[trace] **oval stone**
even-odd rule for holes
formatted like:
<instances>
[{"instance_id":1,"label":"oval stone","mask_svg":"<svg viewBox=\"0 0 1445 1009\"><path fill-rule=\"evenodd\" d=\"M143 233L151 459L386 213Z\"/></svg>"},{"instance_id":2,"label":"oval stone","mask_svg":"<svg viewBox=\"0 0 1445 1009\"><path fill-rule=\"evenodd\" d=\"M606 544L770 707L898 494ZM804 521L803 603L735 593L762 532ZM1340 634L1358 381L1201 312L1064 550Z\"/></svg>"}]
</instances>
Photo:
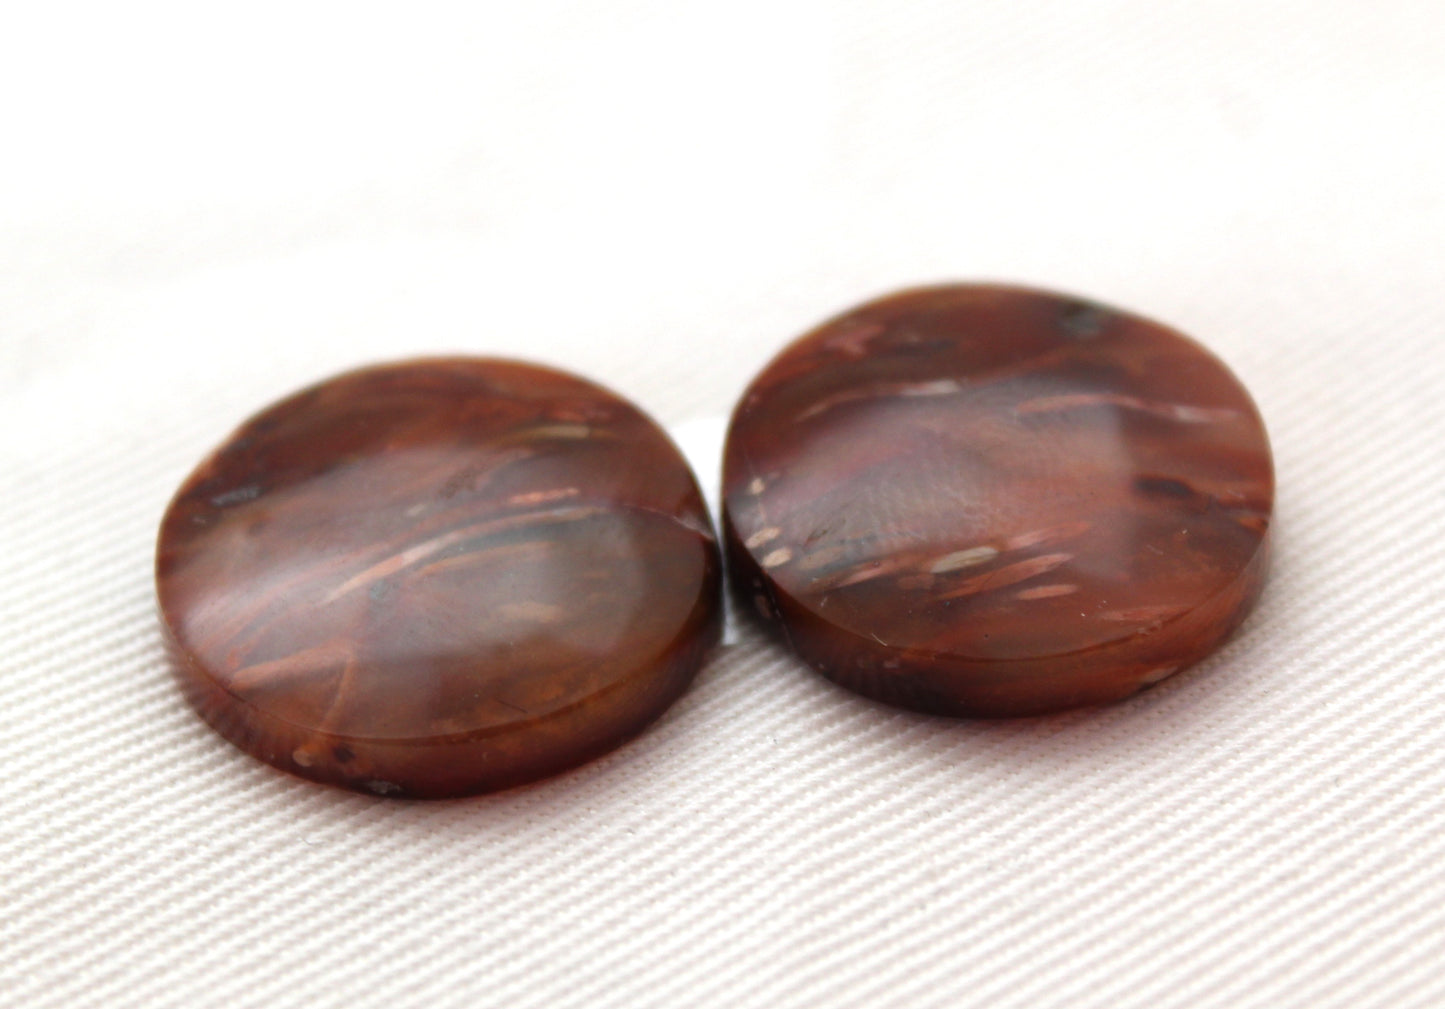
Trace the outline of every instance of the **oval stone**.
<instances>
[{"instance_id":1,"label":"oval stone","mask_svg":"<svg viewBox=\"0 0 1445 1009\"><path fill-rule=\"evenodd\" d=\"M156 573L162 623L188 698L211 725L245 751L303 777L388 796L447 797L499 789L552 774L610 750L654 720L685 690L720 630L720 557L698 484L668 436L637 409L595 384L549 369L496 359L436 359L358 370L296 394L247 421L184 482L161 524Z\"/></svg>"},{"instance_id":2,"label":"oval stone","mask_svg":"<svg viewBox=\"0 0 1445 1009\"><path fill-rule=\"evenodd\" d=\"M741 600L825 676L873 698L922 711L959 716L1025 716L1118 700L1172 674L1214 651L1247 615L1265 581L1274 493L1271 454L1262 420L1245 389L1219 360L1193 341L1155 322L1069 297L1006 286L955 285L907 291L863 305L822 325L785 349L752 383L732 418L724 468L725 537L733 579Z\"/></svg>"}]
</instances>

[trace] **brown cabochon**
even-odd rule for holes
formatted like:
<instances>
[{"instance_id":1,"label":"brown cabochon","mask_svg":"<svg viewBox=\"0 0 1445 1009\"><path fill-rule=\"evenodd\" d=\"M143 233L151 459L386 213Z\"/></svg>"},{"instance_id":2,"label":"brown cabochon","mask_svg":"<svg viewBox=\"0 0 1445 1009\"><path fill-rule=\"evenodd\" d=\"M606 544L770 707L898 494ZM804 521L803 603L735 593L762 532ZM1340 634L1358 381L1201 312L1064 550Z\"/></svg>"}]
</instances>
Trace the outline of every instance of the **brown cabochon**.
<instances>
[{"instance_id":1,"label":"brown cabochon","mask_svg":"<svg viewBox=\"0 0 1445 1009\"><path fill-rule=\"evenodd\" d=\"M735 582L745 605L776 627L804 659L835 681L878 699L928 712L982 716L1034 714L1122 698L1209 654L1240 623L1265 579L1274 490L1270 449L1260 416L1245 390L1222 363L1194 342L1154 322L1063 296L1013 287L958 285L908 291L855 308L788 346L754 381L733 416L724 467L725 534Z\"/></svg>"},{"instance_id":2,"label":"brown cabochon","mask_svg":"<svg viewBox=\"0 0 1445 1009\"><path fill-rule=\"evenodd\" d=\"M286 399L248 421L186 480L163 519L156 562L162 620L188 695L204 717L235 744L276 766L309 778L378 793L438 797L498 789L553 773L609 750L653 721L685 688L718 635L720 568L717 547L696 482L678 451L656 425L631 405L596 385L549 369L498 360L438 358L347 373Z\"/></svg>"}]
</instances>

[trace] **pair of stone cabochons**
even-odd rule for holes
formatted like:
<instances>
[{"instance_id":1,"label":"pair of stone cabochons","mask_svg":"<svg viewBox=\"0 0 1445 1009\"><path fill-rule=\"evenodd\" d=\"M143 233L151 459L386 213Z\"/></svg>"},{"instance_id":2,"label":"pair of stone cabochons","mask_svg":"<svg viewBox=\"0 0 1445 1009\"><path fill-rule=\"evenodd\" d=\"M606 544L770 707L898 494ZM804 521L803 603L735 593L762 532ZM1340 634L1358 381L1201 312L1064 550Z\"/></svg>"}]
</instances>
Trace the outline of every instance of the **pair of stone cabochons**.
<instances>
[{"instance_id":1,"label":"pair of stone cabochons","mask_svg":"<svg viewBox=\"0 0 1445 1009\"><path fill-rule=\"evenodd\" d=\"M188 699L219 732L251 754L306 778L386 795L444 798L500 789L554 774L606 752L643 729L684 692L721 630L722 558L697 481L658 425L611 392L558 371L498 360L452 358L355 370L290 397L250 419L185 481L161 524L156 576L164 631ZM789 345L752 383L733 415L723 462L723 537L736 598L829 679L879 700L930 713L989 717L1039 714L1124 698L1210 653L1238 626L1261 591L1268 561L1274 478L1268 440L1254 403L1224 365L1197 344L1154 322L1057 295L1011 287L962 285L912 290L855 308Z\"/></svg>"}]
</instances>

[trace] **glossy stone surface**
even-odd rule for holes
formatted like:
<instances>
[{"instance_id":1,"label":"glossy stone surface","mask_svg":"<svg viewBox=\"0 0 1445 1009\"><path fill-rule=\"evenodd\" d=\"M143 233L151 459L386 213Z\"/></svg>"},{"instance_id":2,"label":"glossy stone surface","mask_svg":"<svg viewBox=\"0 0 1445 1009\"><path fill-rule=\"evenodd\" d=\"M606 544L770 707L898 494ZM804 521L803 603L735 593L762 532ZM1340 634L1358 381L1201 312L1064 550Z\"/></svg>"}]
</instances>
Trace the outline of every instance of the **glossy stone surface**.
<instances>
[{"instance_id":1,"label":"glossy stone surface","mask_svg":"<svg viewBox=\"0 0 1445 1009\"><path fill-rule=\"evenodd\" d=\"M958 285L908 291L855 308L788 346L755 380L736 409L724 456L725 537L735 586L745 607L763 617L809 663L835 681L877 699L927 712L964 716L1028 715L1118 700L1208 655L1236 628L1256 600L1266 574L1274 491L1270 449L1259 414L1237 379L1203 347L1154 322L1059 295L1009 287Z\"/></svg>"},{"instance_id":2,"label":"glossy stone surface","mask_svg":"<svg viewBox=\"0 0 1445 1009\"><path fill-rule=\"evenodd\" d=\"M684 691L719 632L720 557L698 486L680 454L656 425L627 403L595 385L552 370L494 359L437 359L355 371L299 393L249 420L183 484L161 523L156 580L163 622L188 698L217 731L260 758L297 775L380 794L440 798L502 788L560 771L611 749L646 726Z\"/></svg>"}]
</instances>

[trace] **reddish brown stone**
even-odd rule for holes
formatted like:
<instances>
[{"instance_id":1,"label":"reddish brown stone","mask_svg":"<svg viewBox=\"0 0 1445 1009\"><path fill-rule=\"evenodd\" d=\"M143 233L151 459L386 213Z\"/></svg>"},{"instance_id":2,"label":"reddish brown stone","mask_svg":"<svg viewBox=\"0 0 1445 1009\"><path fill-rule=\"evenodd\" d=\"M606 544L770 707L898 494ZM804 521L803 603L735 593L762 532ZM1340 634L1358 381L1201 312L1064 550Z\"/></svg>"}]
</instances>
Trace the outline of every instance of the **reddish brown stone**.
<instances>
[{"instance_id":1,"label":"reddish brown stone","mask_svg":"<svg viewBox=\"0 0 1445 1009\"><path fill-rule=\"evenodd\" d=\"M1134 316L1052 294L998 286L951 286L905 292L864 305L823 325L785 349L752 384L734 415L724 461L725 533L734 580L745 605L775 626L804 659L833 680L877 699L928 712L967 716L1020 716L1121 699L1205 656L1223 641L1251 609L1265 578L1273 497L1272 459L1261 420L1245 389L1215 357L1175 331Z\"/></svg>"},{"instance_id":2,"label":"reddish brown stone","mask_svg":"<svg viewBox=\"0 0 1445 1009\"><path fill-rule=\"evenodd\" d=\"M595 385L540 367L492 360L445 359L358 370L302 392L250 419L184 483L163 521L156 562L162 619L189 699L215 728L249 753L303 777L383 794L438 798L498 789L560 771L611 749L655 719L688 685L719 629L720 560L706 511L691 471L666 436L635 408Z\"/></svg>"}]
</instances>

